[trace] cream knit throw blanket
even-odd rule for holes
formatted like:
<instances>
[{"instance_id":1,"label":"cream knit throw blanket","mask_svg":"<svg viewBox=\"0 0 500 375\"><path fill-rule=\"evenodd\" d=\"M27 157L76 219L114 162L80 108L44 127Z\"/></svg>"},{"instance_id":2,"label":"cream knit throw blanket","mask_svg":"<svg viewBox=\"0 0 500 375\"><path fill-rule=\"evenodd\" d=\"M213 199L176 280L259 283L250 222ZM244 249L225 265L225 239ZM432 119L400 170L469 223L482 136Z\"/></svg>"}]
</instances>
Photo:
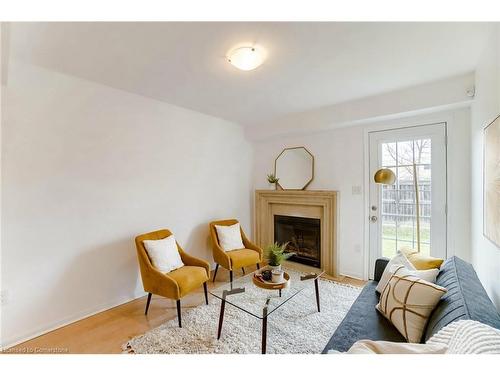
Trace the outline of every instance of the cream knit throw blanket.
<instances>
[{"instance_id":1,"label":"cream knit throw blanket","mask_svg":"<svg viewBox=\"0 0 500 375\"><path fill-rule=\"evenodd\" d=\"M489 326L476 321L468 320L459 320L448 325L431 337L426 344L445 344L448 348L445 354L500 354L500 331Z\"/></svg>"},{"instance_id":2,"label":"cream knit throw blanket","mask_svg":"<svg viewBox=\"0 0 500 375\"><path fill-rule=\"evenodd\" d=\"M471 320L460 320L450 324L439 331L424 344L364 340L356 341L348 351L347 354L500 354L500 331L487 325ZM337 351L331 350L327 353L336 354L341 354Z\"/></svg>"}]
</instances>

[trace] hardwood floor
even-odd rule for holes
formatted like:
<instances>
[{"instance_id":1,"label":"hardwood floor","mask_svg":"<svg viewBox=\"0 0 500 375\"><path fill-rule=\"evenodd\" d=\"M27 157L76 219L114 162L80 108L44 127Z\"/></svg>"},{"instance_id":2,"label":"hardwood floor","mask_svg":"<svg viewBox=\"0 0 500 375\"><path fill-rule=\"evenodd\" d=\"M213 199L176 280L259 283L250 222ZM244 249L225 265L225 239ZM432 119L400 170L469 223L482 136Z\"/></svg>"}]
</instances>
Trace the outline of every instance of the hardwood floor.
<instances>
[{"instance_id":1,"label":"hardwood floor","mask_svg":"<svg viewBox=\"0 0 500 375\"><path fill-rule=\"evenodd\" d=\"M121 353L121 346L130 339L162 324L169 320L177 318L176 307L176 302L159 296L153 296L147 316L143 315L146 303L146 297L142 297L55 330L18 345L6 351L12 353L91 353L95 354L102 353ZM183 312L204 303L204 296L203 287L181 300ZM216 283L209 282L209 290L229 281L229 273L223 269L219 269ZM329 279L356 286L362 286L366 283L360 280L344 277L337 278L327 277Z\"/></svg>"}]
</instances>

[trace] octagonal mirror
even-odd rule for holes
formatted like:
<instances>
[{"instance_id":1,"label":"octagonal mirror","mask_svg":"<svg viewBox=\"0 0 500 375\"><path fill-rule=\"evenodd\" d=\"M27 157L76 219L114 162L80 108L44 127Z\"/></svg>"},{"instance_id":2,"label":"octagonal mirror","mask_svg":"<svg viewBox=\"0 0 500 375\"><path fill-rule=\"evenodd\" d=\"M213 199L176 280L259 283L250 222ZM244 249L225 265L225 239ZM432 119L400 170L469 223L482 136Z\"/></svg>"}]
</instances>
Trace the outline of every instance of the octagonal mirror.
<instances>
[{"instance_id":1,"label":"octagonal mirror","mask_svg":"<svg viewBox=\"0 0 500 375\"><path fill-rule=\"evenodd\" d=\"M275 161L275 176L279 178L278 185L284 190L302 190L306 188L313 179L314 175L314 156L304 147L285 148L278 156Z\"/></svg>"}]
</instances>

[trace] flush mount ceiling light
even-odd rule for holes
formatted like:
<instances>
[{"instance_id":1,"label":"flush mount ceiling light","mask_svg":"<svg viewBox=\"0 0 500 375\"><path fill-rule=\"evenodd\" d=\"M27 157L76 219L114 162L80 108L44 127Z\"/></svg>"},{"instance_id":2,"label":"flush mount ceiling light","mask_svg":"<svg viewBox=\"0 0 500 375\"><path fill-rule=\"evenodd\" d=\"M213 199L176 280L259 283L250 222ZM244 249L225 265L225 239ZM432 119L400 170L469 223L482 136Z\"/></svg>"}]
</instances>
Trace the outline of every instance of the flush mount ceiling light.
<instances>
[{"instance_id":1,"label":"flush mount ceiling light","mask_svg":"<svg viewBox=\"0 0 500 375\"><path fill-rule=\"evenodd\" d=\"M228 52L227 57L228 62L237 68L241 70L247 71L255 69L261 65L265 59L265 55L262 49L256 46L246 46L242 47L235 48Z\"/></svg>"}]
</instances>

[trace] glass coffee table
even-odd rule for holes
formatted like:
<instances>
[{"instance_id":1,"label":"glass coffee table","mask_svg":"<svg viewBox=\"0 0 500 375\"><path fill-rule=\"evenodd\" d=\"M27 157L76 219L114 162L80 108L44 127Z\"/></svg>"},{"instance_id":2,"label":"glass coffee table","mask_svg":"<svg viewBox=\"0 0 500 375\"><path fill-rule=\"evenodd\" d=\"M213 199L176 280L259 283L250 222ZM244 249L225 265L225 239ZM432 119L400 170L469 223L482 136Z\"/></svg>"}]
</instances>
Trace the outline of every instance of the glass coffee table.
<instances>
[{"instance_id":1,"label":"glass coffee table","mask_svg":"<svg viewBox=\"0 0 500 375\"><path fill-rule=\"evenodd\" d=\"M280 290L274 290L264 289L257 286L253 283L254 272L223 285L211 291L210 294L221 300L221 305L217 335L217 339L221 338L225 307L227 303L256 318L262 320L262 353L266 354L267 336L267 320L269 315L285 304L302 291L307 288L315 288L317 310L320 312L320 299L319 295L318 278L325 272L313 273L305 273L288 268L282 268L290 277L289 285L285 288Z\"/></svg>"}]
</instances>

